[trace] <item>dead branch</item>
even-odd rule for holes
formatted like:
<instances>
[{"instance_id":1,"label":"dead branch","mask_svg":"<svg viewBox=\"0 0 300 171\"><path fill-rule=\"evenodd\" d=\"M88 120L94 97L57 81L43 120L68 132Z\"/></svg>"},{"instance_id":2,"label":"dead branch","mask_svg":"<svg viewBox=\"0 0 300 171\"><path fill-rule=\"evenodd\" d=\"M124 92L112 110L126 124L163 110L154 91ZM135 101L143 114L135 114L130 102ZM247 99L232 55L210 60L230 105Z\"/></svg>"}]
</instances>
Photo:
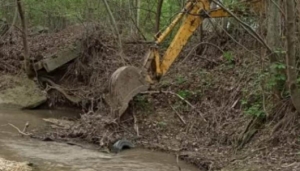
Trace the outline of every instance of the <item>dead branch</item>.
<instances>
[{"instance_id":1,"label":"dead branch","mask_svg":"<svg viewBox=\"0 0 300 171\"><path fill-rule=\"evenodd\" d=\"M26 122L26 123L23 129L23 132L26 132L28 127L29 127L29 122Z\"/></svg>"},{"instance_id":2,"label":"dead branch","mask_svg":"<svg viewBox=\"0 0 300 171\"><path fill-rule=\"evenodd\" d=\"M143 38L143 40L147 41L145 40L147 40L145 36L141 30L138 26L137 24L131 16L130 18L137 30Z\"/></svg>"},{"instance_id":3,"label":"dead branch","mask_svg":"<svg viewBox=\"0 0 300 171\"><path fill-rule=\"evenodd\" d=\"M182 170L179 164L179 156L180 155L176 154L176 164L178 168L179 171L181 171Z\"/></svg>"},{"instance_id":4,"label":"dead branch","mask_svg":"<svg viewBox=\"0 0 300 171\"><path fill-rule=\"evenodd\" d=\"M222 27L222 31L229 37L230 37L230 39L234 41L236 44L240 46L248 52L252 54L257 57L259 57L258 55L254 53L245 46L243 45L238 41L229 33L228 32L227 30ZM213 26L215 31L217 32L217 28L216 24L213 23L209 17L208 20L212 26Z\"/></svg>"},{"instance_id":5,"label":"dead branch","mask_svg":"<svg viewBox=\"0 0 300 171\"><path fill-rule=\"evenodd\" d=\"M224 51L218 46L214 44L207 42L202 42L200 43L199 43L193 47L183 60L182 59L181 63L185 62L187 58L191 55L193 51L195 51L197 47L204 44L205 45L209 45L214 47L224 54ZM218 63L207 58L202 58L208 61L213 63L218 64ZM201 58L203 57L198 56Z\"/></svg>"},{"instance_id":6,"label":"dead branch","mask_svg":"<svg viewBox=\"0 0 300 171\"><path fill-rule=\"evenodd\" d=\"M183 124L186 125L186 122L180 114L171 104L170 100L168 100L170 106L175 113Z\"/></svg>"},{"instance_id":7,"label":"dead branch","mask_svg":"<svg viewBox=\"0 0 300 171\"><path fill-rule=\"evenodd\" d=\"M253 30L251 26L250 26L246 23L244 22L232 12L219 2L216 0L212 0L212 1L223 9L227 12L236 20L245 28L248 28L246 29L245 29L250 35L263 45L267 48L269 52L273 52L273 51L269 45L264 41L262 37Z\"/></svg>"},{"instance_id":8,"label":"dead branch","mask_svg":"<svg viewBox=\"0 0 300 171\"><path fill-rule=\"evenodd\" d=\"M18 13L18 9L16 6L15 11L12 23L11 23L9 28L1 35L3 37L12 31L12 29L15 25L17 19Z\"/></svg>"},{"instance_id":9,"label":"dead branch","mask_svg":"<svg viewBox=\"0 0 300 171\"><path fill-rule=\"evenodd\" d=\"M169 94L173 95L177 97L181 100L185 102L187 104L200 115L205 122L207 122L207 121L204 116L203 113L196 109L197 108L188 101L182 97L178 94L171 91L145 91L147 92L142 92L142 94L161 94L159 93Z\"/></svg>"},{"instance_id":10,"label":"dead branch","mask_svg":"<svg viewBox=\"0 0 300 171\"><path fill-rule=\"evenodd\" d=\"M54 82L47 78L41 78L42 81L45 81L51 85L48 90L53 89L54 89L63 94L65 98L69 100L71 102L75 104L78 104L81 100L80 98L74 97L69 95L58 85L54 83Z\"/></svg>"},{"instance_id":11,"label":"dead branch","mask_svg":"<svg viewBox=\"0 0 300 171\"><path fill-rule=\"evenodd\" d=\"M139 128L137 122L137 118L135 112L133 112L134 126L134 128L136 132L138 137L139 137Z\"/></svg>"},{"instance_id":12,"label":"dead branch","mask_svg":"<svg viewBox=\"0 0 300 171\"><path fill-rule=\"evenodd\" d=\"M23 136L30 136L33 134L27 133L26 133L22 131L17 127L14 125L10 123L7 124L9 125L15 129ZM25 126L26 126L26 125L25 124Z\"/></svg>"},{"instance_id":13,"label":"dead branch","mask_svg":"<svg viewBox=\"0 0 300 171\"><path fill-rule=\"evenodd\" d=\"M117 27L117 24L114 17L109 5L107 1L108 0L103 0L103 1L105 5L105 7L109 15L112 25L113 28L118 39L118 43L120 52L121 53L120 56L123 63L123 64L127 64L126 63L123 57L124 53L123 55L123 47L121 37L119 31Z\"/></svg>"},{"instance_id":14,"label":"dead branch","mask_svg":"<svg viewBox=\"0 0 300 171\"><path fill-rule=\"evenodd\" d=\"M231 108L235 108L240 99L239 97L233 104L231 107Z\"/></svg>"}]
</instances>

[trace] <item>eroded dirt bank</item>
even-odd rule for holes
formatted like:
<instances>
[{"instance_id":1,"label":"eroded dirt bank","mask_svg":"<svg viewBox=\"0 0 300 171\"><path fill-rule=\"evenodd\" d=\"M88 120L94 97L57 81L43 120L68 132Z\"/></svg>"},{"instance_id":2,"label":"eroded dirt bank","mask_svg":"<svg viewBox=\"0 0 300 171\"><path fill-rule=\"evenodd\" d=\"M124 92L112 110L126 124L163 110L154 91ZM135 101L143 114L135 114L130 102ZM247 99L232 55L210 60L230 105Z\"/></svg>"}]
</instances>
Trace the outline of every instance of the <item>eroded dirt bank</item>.
<instances>
[{"instance_id":1,"label":"eroded dirt bank","mask_svg":"<svg viewBox=\"0 0 300 171\"><path fill-rule=\"evenodd\" d=\"M259 63L260 59L254 52L258 51L257 45L253 44L255 41L241 33L235 35L238 42L242 42L252 51L246 51L230 41L226 34L219 37L204 36L205 40L218 46L200 45L195 38L187 47L168 73L155 88L152 93L148 92L135 98L120 123L116 122L103 102L102 96L111 73L119 67L124 65L118 52L114 36L99 27L93 27L91 32L77 39L81 42L83 48L79 58L58 71L46 76L62 87L68 95L82 98L81 103L73 104L61 93L44 83L44 90L48 92L48 106L71 105L82 109L82 116L70 129L57 129L47 135L53 139L62 140L87 141L105 148L115 141L121 138L127 138L141 147L159 150L176 154L181 158L196 165L200 170L247 170L251 171L270 170L300 170L300 161L298 153L300 149L300 144L298 140L299 128L298 116L287 117L286 113L293 113L289 100L284 101L283 105L276 108L274 119L268 122L255 133L250 142L243 138L243 134L248 130L249 125L253 120L253 115L245 114L242 106L245 101L251 103L257 101L260 93L257 89L258 80L252 78L260 78ZM124 46L125 60L126 64L139 66L149 45L137 44L129 44L125 41ZM39 46L39 36L45 40L49 39L60 42L60 33L39 35L30 39L31 46L38 47L33 57L37 57L48 47L47 42ZM226 56L221 52L231 50L234 56ZM7 65L6 69L1 69L2 72L12 72L7 68L13 68ZM85 33L86 29L74 29L75 31ZM281 125L276 123L285 118ZM134 125L134 115L138 119ZM184 97L185 101L176 96ZM8 46L14 51L13 46ZM12 61L11 65L16 66ZM72 32L67 30L68 34Z\"/></svg>"}]
</instances>

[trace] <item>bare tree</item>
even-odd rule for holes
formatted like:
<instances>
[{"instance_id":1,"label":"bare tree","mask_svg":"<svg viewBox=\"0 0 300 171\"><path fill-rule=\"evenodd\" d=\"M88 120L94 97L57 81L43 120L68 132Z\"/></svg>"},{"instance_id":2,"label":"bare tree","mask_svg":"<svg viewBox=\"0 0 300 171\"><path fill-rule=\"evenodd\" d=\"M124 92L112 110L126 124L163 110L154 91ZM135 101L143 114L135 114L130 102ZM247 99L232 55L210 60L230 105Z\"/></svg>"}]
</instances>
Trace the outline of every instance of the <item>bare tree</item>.
<instances>
[{"instance_id":1,"label":"bare tree","mask_svg":"<svg viewBox=\"0 0 300 171\"><path fill-rule=\"evenodd\" d=\"M158 0L157 8L156 17L156 22L155 31L156 33L159 32L160 28L160 22L161 14L162 10L163 0Z\"/></svg>"},{"instance_id":2,"label":"bare tree","mask_svg":"<svg viewBox=\"0 0 300 171\"><path fill-rule=\"evenodd\" d=\"M118 44L121 58L124 64L125 64L125 61L123 57L123 48L121 36L119 32L117 24L112 12L108 3L107 0L103 0L104 3L107 11L109 15L110 21L111 19L112 26L118 39Z\"/></svg>"},{"instance_id":3,"label":"bare tree","mask_svg":"<svg viewBox=\"0 0 300 171\"><path fill-rule=\"evenodd\" d=\"M296 61L296 50L295 52L296 46L295 48L296 42L296 36L295 38L296 32L296 25L295 20L296 22L295 8L295 4L294 0L287 0L286 2L287 16L287 48L288 50L286 58L287 73L288 79L287 81L289 89L291 96L292 102L297 111L300 112L300 92L297 86L297 80Z\"/></svg>"},{"instance_id":4,"label":"bare tree","mask_svg":"<svg viewBox=\"0 0 300 171\"><path fill-rule=\"evenodd\" d=\"M22 29L23 42L24 50L24 67L26 74L27 72L28 77L31 77L33 75L32 72L30 65L29 52L29 48L27 38L27 25L25 19L25 12L23 8L23 6L21 0L17 0L17 4L19 13L21 19Z\"/></svg>"}]
</instances>

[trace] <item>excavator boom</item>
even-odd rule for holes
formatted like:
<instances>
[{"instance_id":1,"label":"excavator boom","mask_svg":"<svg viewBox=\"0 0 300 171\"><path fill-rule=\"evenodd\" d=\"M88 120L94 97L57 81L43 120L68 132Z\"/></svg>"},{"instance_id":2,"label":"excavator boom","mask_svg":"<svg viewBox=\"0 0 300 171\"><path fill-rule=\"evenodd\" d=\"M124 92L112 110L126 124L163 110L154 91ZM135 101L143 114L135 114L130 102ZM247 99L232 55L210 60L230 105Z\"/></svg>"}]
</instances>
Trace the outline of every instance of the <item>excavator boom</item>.
<instances>
[{"instance_id":1,"label":"excavator boom","mask_svg":"<svg viewBox=\"0 0 300 171\"><path fill-rule=\"evenodd\" d=\"M170 25L163 32L159 32L155 37L155 45L151 47L145 56L144 62L140 69L132 66L125 66L114 72L111 78L109 90L110 90L105 99L111 108L116 117L121 117L128 106L128 104L133 97L140 93L149 89L150 85L158 82L163 75L165 75L190 38L196 30L202 23L205 18L214 18L229 17L232 15L222 8L211 8L211 4L213 0L189 0L183 10L178 14ZM182 23L174 38L167 49L162 58L160 58L159 50L159 46L165 39L180 21L182 21ZM255 3L262 2L259 0L255 0Z\"/></svg>"}]
</instances>

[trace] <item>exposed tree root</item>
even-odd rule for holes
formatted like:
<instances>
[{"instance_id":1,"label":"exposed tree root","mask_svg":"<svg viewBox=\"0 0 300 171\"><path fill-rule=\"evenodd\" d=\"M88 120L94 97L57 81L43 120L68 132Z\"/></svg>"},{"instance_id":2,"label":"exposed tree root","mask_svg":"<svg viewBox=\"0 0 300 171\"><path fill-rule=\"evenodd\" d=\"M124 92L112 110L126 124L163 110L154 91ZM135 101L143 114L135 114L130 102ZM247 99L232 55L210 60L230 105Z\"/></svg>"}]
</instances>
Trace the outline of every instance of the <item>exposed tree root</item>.
<instances>
[{"instance_id":1,"label":"exposed tree root","mask_svg":"<svg viewBox=\"0 0 300 171\"><path fill-rule=\"evenodd\" d=\"M239 150L243 148L247 143L249 143L254 136L263 125L265 121L265 119L264 118L256 117L252 119L247 126L244 132L239 136L238 140L237 149Z\"/></svg>"},{"instance_id":2,"label":"exposed tree root","mask_svg":"<svg viewBox=\"0 0 300 171\"><path fill-rule=\"evenodd\" d=\"M42 82L43 81L44 81L51 85L50 87L49 85L48 91L52 89L54 89L58 91L59 92L64 95L64 97L70 101L71 102L75 104L79 104L77 103L81 102L81 99L77 97L73 96L70 95L65 92L65 90L64 90L58 85L54 83L54 82L47 78L42 78L44 77L40 78Z\"/></svg>"}]
</instances>

